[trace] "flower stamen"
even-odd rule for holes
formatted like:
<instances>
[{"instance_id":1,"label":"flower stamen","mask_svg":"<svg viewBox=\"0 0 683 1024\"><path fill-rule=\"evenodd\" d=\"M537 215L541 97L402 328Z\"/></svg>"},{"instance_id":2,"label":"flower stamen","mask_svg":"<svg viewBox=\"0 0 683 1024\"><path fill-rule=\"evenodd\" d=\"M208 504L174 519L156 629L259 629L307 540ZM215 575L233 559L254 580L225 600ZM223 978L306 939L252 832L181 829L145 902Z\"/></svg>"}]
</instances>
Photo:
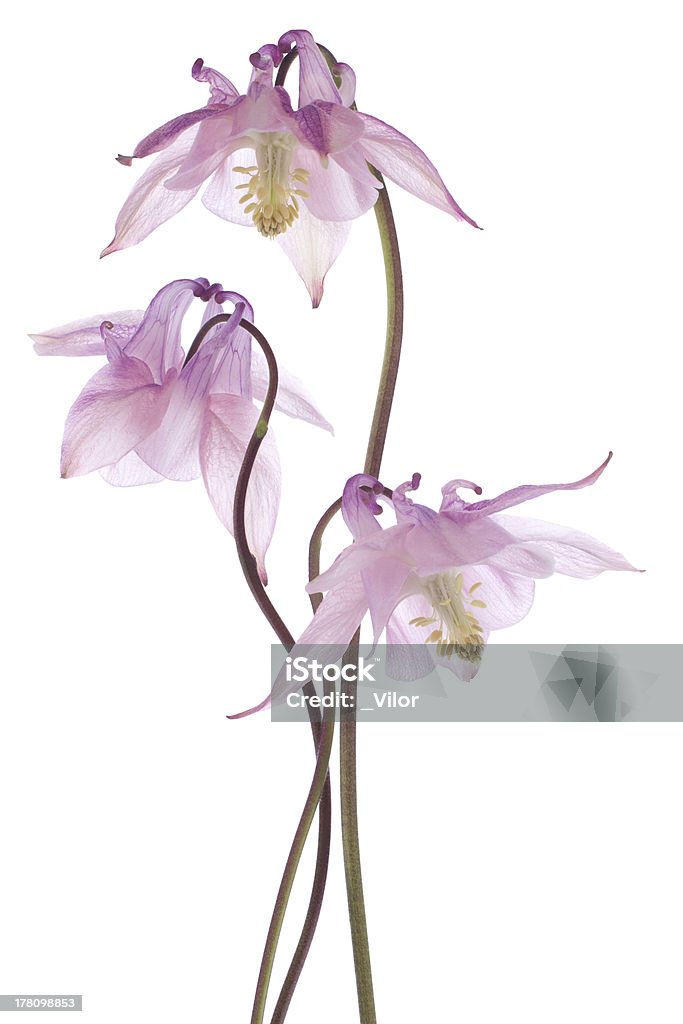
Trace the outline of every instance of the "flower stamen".
<instances>
[{"instance_id":1,"label":"flower stamen","mask_svg":"<svg viewBox=\"0 0 683 1024\"><path fill-rule=\"evenodd\" d=\"M471 597L481 585L480 580L463 593L463 574L450 571L422 579L421 592L431 605L434 613L431 617L416 617L409 622L418 628L435 625L439 627L430 632L424 642L435 644L439 656L450 658L454 654L466 661L477 663L481 660L484 648L483 630L476 617L468 608L486 608L485 602Z\"/></svg>"}]
</instances>

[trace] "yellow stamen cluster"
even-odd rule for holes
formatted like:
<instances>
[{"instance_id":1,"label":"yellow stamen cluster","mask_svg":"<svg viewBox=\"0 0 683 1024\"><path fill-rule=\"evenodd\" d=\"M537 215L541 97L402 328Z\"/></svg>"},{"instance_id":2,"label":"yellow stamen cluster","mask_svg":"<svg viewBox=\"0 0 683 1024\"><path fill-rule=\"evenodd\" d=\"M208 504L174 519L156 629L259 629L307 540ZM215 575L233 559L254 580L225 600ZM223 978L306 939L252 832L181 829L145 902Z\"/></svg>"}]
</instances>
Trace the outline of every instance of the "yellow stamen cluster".
<instances>
[{"instance_id":1,"label":"yellow stamen cluster","mask_svg":"<svg viewBox=\"0 0 683 1024\"><path fill-rule=\"evenodd\" d=\"M464 660L476 663L480 661L484 650L483 631L473 612L468 608L486 608L485 602L473 597L482 582L476 582L464 592L463 587L463 575L452 571L435 575L423 580L422 593L431 604L434 614L430 617L418 617L411 620L410 624L420 628L436 625L424 642L435 644L438 656L450 657L455 654Z\"/></svg>"},{"instance_id":2,"label":"yellow stamen cluster","mask_svg":"<svg viewBox=\"0 0 683 1024\"><path fill-rule=\"evenodd\" d=\"M257 165L247 167L237 166L232 169L235 173L247 175L249 180L234 187L245 192L239 201L246 214L250 214L261 235L273 238L287 230L299 216L299 204L296 196L307 199L308 195L300 186L307 183L309 172L301 167L290 171L292 149L290 136L285 133L263 133L260 144L256 148Z\"/></svg>"}]
</instances>

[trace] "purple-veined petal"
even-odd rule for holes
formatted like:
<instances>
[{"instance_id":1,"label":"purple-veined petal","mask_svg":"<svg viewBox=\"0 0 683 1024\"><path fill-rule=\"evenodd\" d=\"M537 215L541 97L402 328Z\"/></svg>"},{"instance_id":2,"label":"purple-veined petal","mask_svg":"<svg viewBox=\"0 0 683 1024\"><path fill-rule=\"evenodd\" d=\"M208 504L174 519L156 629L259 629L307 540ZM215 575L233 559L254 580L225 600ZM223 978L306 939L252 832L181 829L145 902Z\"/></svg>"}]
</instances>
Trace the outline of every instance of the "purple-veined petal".
<instances>
[{"instance_id":1,"label":"purple-veined petal","mask_svg":"<svg viewBox=\"0 0 683 1024\"><path fill-rule=\"evenodd\" d=\"M217 325L206 335L198 353L181 371L181 377L187 375L198 378L201 364L210 359L209 375L205 379L207 389L213 393L232 394L240 395L248 400L252 400L252 341L248 332L239 327L239 319L245 319L253 323L253 308L243 297L236 293L221 291L220 304L213 297L207 304L201 325L224 311L222 303L231 300L234 304L233 315L230 320ZM197 378L196 388L201 385Z\"/></svg>"},{"instance_id":2,"label":"purple-veined petal","mask_svg":"<svg viewBox=\"0 0 683 1024\"><path fill-rule=\"evenodd\" d=\"M124 487L138 486L162 481L164 477L153 470L143 462L134 450L121 458L118 462L100 469L100 474L105 481L113 486Z\"/></svg>"},{"instance_id":3,"label":"purple-veined petal","mask_svg":"<svg viewBox=\"0 0 683 1024\"><path fill-rule=\"evenodd\" d=\"M61 473L63 477L82 475L118 461L158 427L166 411L175 380L175 371L171 371L164 385L155 384L148 366L140 360L123 356L115 364L104 367L89 381L73 405L67 417L62 448Z\"/></svg>"},{"instance_id":4,"label":"purple-veined petal","mask_svg":"<svg viewBox=\"0 0 683 1024\"><path fill-rule=\"evenodd\" d=\"M165 183L177 169L190 151L196 129L177 140L162 153L141 176L131 191L117 218L114 238L102 252L103 256L138 243L145 238L156 228L184 208L197 193L198 186L183 191L166 189Z\"/></svg>"},{"instance_id":5,"label":"purple-veined petal","mask_svg":"<svg viewBox=\"0 0 683 1024\"><path fill-rule=\"evenodd\" d=\"M327 62L315 42L311 33L305 30L290 30L279 39L278 46L283 53L289 52L293 45L297 47L299 66L299 89L298 106L302 107L316 100L321 100L339 104L343 102Z\"/></svg>"},{"instance_id":6,"label":"purple-veined petal","mask_svg":"<svg viewBox=\"0 0 683 1024\"><path fill-rule=\"evenodd\" d=\"M364 134L358 145L367 161L393 182L430 204L475 227L479 227L460 207L447 189L435 167L418 146L391 126L367 114L359 114L365 125Z\"/></svg>"},{"instance_id":7,"label":"purple-veined petal","mask_svg":"<svg viewBox=\"0 0 683 1024\"><path fill-rule=\"evenodd\" d=\"M250 402L239 396L227 395L211 395L200 441L200 458L202 473L209 497L221 522L232 534L235 487L246 449L260 415L259 410ZM274 440L269 429L256 457L248 489L245 510L245 524L248 544L256 560L261 581L266 584L265 555L274 531L280 496L280 466Z\"/></svg>"},{"instance_id":8,"label":"purple-veined petal","mask_svg":"<svg viewBox=\"0 0 683 1024\"><path fill-rule=\"evenodd\" d=\"M192 67L192 76L196 81L209 84L210 88L210 104L228 103L237 99L240 94L233 84L224 76L215 70L204 65L203 59L199 58Z\"/></svg>"},{"instance_id":9,"label":"purple-veined petal","mask_svg":"<svg viewBox=\"0 0 683 1024\"><path fill-rule=\"evenodd\" d=\"M139 142L134 151L132 157L119 157L119 161L126 164L132 159L141 159L168 148L190 129L196 129L190 134L194 140L198 127L204 122L224 118L230 113L231 109L246 98L240 97L231 105L217 104L211 104L184 114L172 119L156 129Z\"/></svg>"},{"instance_id":10,"label":"purple-veined petal","mask_svg":"<svg viewBox=\"0 0 683 1024\"><path fill-rule=\"evenodd\" d=\"M548 522L520 517L497 515L495 521L501 524L523 548L532 548L550 560L554 571L572 577L584 579L592 578L606 570L638 571L623 556L592 536L571 528ZM515 552L516 543L510 550Z\"/></svg>"},{"instance_id":11,"label":"purple-veined petal","mask_svg":"<svg viewBox=\"0 0 683 1024\"><path fill-rule=\"evenodd\" d=\"M311 148L323 157L343 151L357 143L363 135L363 123L358 114L344 106L327 103L317 102L303 107L291 114L292 121L291 128L306 148Z\"/></svg>"},{"instance_id":12,"label":"purple-veined petal","mask_svg":"<svg viewBox=\"0 0 683 1024\"><path fill-rule=\"evenodd\" d=\"M140 458L155 472L166 478L179 481L195 480L201 473L199 454L199 443L208 402L208 396L195 393L188 384L187 378L181 378L176 383L163 418L157 429L147 436L135 449Z\"/></svg>"},{"instance_id":13,"label":"purple-veined petal","mask_svg":"<svg viewBox=\"0 0 683 1024\"><path fill-rule=\"evenodd\" d=\"M141 310L126 310L108 314L103 314L81 319L53 329L28 336L33 340L35 351L40 355L82 356L91 355L101 355L106 352L100 328L104 322L110 322L117 326L137 327L145 312Z\"/></svg>"},{"instance_id":14,"label":"purple-veined petal","mask_svg":"<svg viewBox=\"0 0 683 1024\"><path fill-rule=\"evenodd\" d=\"M493 499L468 504L461 515L468 520L490 515L553 491L564 490L577 490L591 485L596 482L612 458L612 451L599 467L586 477L574 482L563 484L533 485L522 485L505 492Z\"/></svg>"},{"instance_id":15,"label":"purple-veined petal","mask_svg":"<svg viewBox=\"0 0 683 1024\"><path fill-rule=\"evenodd\" d=\"M245 204L240 204L240 199L244 194L243 190L238 191L236 187L249 181L248 176L235 171L234 167L250 167L256 164L255 149L240 149L232 153L216 170L202 196L202 201L208 210L223 219L249 227L255 227L251 214L245 214L244 209Z\"/></svg>"},{"instance_id":16,"label":"purple-veined petal","mask_svg":"<svg viewBox=\"0 0 683 1024\"><path fill-rule=\"evenodd\" d=\"M278 242L293 264L295 269L305 284L311 298L313 308L317 308L322 300L325 276L339 255L348 237L351 225L347 222L321 221L308 212L305 203L300 205L300 215L294 226L278 236Z\"/></svg>"},{"instance_id":17,"label":"purple-veined petal","mask_svg":"<svg viewBox=\"0 0 683 1024\"><path fill-rule=\"evenodd\" d=\"M362 541L371 536L382 528L376 517L383 512L382 507L377 500L377 494L381 492L382 486L376 477L366 474L358 474L348 480L343 490L341 511L345 522L355 541Z\"/></svg>"},{"instance_id":18,"label":"purple-veined petal","mask_svg":"<svg viewBox=\"0 0 683 1024\"><path fill-rule=\"evenodd\" d=\"M320 412L299 379L280 366L278 372L278 389L274 408L292 418L300 419L320 428L333 433L333 428ZM265 399L269 378L266 360L260 348L254 347L252 352L251 371L251 384L254 398L260 401Z\"/></svg>"},{"instance_id":19,"label":"purple-veined petal","mask_svg":"<svg viewBox=\"0 0 683 1024\"><path fill-rule=\"evenodd\" d=\"M125 347L125 354L144 361L150 369L156 382L159 383L166 378L168 370L173 367L180 371L184 358L184 354L181 344L181 329L184 316L201 287L197 280L189 279L182 279L172 282L162 288L155 296L147 309L137 330Z\"/></svg>"}]
</instances>

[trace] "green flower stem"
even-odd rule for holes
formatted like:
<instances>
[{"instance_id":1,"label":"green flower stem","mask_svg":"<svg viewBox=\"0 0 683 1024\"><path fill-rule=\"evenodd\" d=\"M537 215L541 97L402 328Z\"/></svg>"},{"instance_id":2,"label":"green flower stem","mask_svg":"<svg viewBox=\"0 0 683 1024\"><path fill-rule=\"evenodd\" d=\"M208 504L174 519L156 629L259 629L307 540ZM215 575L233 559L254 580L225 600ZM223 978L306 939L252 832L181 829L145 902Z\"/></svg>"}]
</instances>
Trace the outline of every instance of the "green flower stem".
<instances>
[{"instance_id":1,"label":"green flower stem","mask_svg":"<svg viewBox=\"0 0 683 1024\"><path fill-rule=\"evenodd\" d=\"M316 753L316 770L297 835L312 803L314 813L319 803L319 820L318 843L314 880L307 913L293 962L284 984L277 1004L273 1021L283 1021L316 929L326 884L331 838L331 788L328 768L330 752L327 748L326 728L316 708L306 700ZM252 594L285 648L290 651L295 641L266 593L258 574L255 560L248 547L245 526L245 507L247 490L256 455L267 430L277 391L278 379L277 365L272 350L259 330L247 321L241 320L240 325L258 342L266 357L269 371L269 385L262 412L246 452L237 482L234 506L234 529L239 558ZM255 1010L259 1006L262 1019L271 971L288 897L283 897L284 877L264 951L261 973L255 997ZM195 355L208 332L217 324L230 319L231 314L219 314L203 325L188 352L186 363ZM290 889L300 856L292 848L285 872L285 878L291 876ZM302 688L307 697L315 696L315 687L308 681ZM273 923L279 910L281 915L275 928ZM320 793L319 776L322 771L323 785ZM295 963L298 969L292 978L292 971ZM306 828L306 836L310 827L310 819Z\"/></svg>"},{"instance_id":2,"label":"green flower stem","mask_svg":"<svg viewBox=\"0 0 683 1024\"><path fill-rule=\"evenodd\" d=\"M350 922L361 1024L376 1024L376 1017L363 890L357 807L357 727L354 698L351 707L342 714L340 729L340 794L343 848ZM384 259L387 285L387 330L384 356L367 450L364 471L370 475L379 477L399 366L403 324L403 289L399 248L391 206L387 191L384 187L380 192L375 208ZM341 507L341 499L337 499L325 512L314 529L309 548L309 580L319 575L322 538L326 528ZM312 594L311 601L315 612L322 599L322 594ZM349 649L357 654L358 634ZM351 695L351 687L345 691Z\"/></svg>"},{"instance_id":3,"label":"green flower stem","mask_svg":"<svg viewBox=\"0 0 683 1024\"><path fill-rule=\"evenodd\" d=\"M340 760L341 778L340 791L344 858L350 921L361 1024L376 1024L376 1019L363 892L358 829L356 749L356 710L342 717L340 732ZM366 454L365 472L375 477L379 476L399 367L403 328L403 290L400 254L391 205L386 187L381 187L375 207L384 260L387 289L387 327L384 356ZM321 542L327 524L342 505L337 501L324 514L312 536L309 552L309 578L314 578L319 572ZM276 85L283 85L288 70L296 54L294 49L283 58L276 80ZM336 60L327 47L319 46L334 76ZM321 595L311 595L314 611L321 601ZM380 184L384 185L382 175L371 167ZM354 638L356 652L358 639Z\"/></svg>"}]
</instances>

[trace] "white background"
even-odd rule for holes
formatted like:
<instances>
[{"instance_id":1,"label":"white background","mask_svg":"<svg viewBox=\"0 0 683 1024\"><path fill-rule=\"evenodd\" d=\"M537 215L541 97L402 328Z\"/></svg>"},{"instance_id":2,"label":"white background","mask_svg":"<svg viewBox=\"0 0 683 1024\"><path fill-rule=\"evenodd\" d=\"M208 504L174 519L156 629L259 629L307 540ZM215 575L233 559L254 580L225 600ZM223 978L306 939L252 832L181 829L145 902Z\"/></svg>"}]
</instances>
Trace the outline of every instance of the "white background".
<instances>
[{"instance_id":1,"label":"white background","mask_svg":"<svg viewBox=\"0 0 683 1024\"><path fill-rule=\"evenodd\" d=\"M251 604L232 547L198 482L116 491L97 477L59 481L58 452L66 410L101 360L37 359L25 334L90 314L145 306L160 285L180 276L206 276L248 296L282 363L302 377L337 430L335 438L277 418L285 484L278 530L269 557L273 597L296 633L306 623L305 550L311 526L363 459L384 333L383 278L373 215L356 223L317 312L279 248L193 205L135 249L97 260L139 167L124 169L112 159L169 117L204 104L206 92L188 73L198 55L245 88L249 53L291 27L306 27L358 72L358 107L395 125L426 149L462 206L486 229L478 233L393 188L407 290L405 356L383 473L390 486L421 470L428 503L452 476L475 479L489 496L519 483L577 479L615 450L614 461L594 489L545 497L528 513L585 529L622 551L648 573L542 581L529 618L498 639L534 643L680 642L679 455L680 238L679 44L673 4L487 2L391 11L357 0L322 11L319 4L115 3L21 4L4 28L5 122L3 443L4 627L1 717L0 992L82 993L91 1022L247 1021L271 904L313 766L306 728L271 725L267 715L230 723L224 716L261 697L268 683L270 631ZM376 726L360 733L362 843L379 1018L383 1022L677 1022L681 1021L680 725L646 726ZM331 877L319 933L289 1017L294 1024L347 1024L355 1019L355 994L346 922L339 836L335 831ZM289 952L298 932L311 864L307 856L282 948ZM340 527L325 560L348 540Z\"/></svg>"}]
</instances>

